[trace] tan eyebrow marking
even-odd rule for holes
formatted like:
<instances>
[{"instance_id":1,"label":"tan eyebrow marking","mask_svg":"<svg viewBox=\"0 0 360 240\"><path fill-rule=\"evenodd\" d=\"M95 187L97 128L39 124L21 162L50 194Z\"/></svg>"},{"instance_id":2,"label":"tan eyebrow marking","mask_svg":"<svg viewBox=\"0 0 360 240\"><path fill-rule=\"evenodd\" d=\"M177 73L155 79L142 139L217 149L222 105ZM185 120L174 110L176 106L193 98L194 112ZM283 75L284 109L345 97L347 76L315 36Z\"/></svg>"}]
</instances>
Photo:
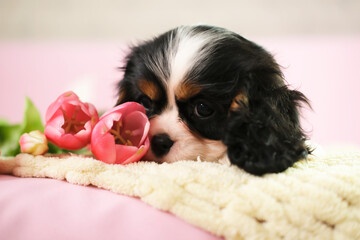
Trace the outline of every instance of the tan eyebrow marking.
<instances>
[{"instance_id":1,"label":"tan eyebrow marking","mask_svg":"<svg viewBox=\"0 0 360 240\"><path fill-rule=\"evenodd\" d=\"M153 82L146 79L140 79L137 84L138 88L146 95L152 100L159 100L160 96L160 92L158 86Z\"/></svg>"},{"instance_id":2,"label":"tan eyebrow marking","mask_svg":"<svg viewBox=\"0 0 360 240\"><path fill-rule=\"evenodd\" d=\"M248 99L243 93L239 93L233 100L230 106L230 111L234 111L240 109L245 107L243 106L248 106Z\"/></svg>"},{"instance_id":3,"label":"tan eyebrow marking","mask_svg":"<svg viewBox=\"0 0 360 240\"><path fill-rule=\"evenodd\" d=\"M194 96L200 92L202 88L198 85L193 83L183 82L185 83L182 83L177 87L175 91L176 99L182 101L186 100Z\"/></svg>"}]
</instances>

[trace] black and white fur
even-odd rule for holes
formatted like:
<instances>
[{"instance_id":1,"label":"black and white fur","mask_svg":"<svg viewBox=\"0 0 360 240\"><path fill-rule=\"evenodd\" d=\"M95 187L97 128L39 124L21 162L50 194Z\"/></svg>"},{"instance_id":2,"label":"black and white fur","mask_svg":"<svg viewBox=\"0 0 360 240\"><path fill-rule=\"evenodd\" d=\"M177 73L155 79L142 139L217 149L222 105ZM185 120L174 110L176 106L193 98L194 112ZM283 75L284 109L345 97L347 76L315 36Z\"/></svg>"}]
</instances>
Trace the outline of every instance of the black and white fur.
<instances>
[{"instance_id":1,"label":"black and white fur","mask_svg":"<svg viewBox=\"0 0 360 240\"><path fill-rule=\"evenodd\" d=\"M119 99L117 105L127 101L139 102L145 107L150 121L150 134L151 147L145 159L160 162L171 162L181 160L194 160L199 157L204 161L214 161L227 156L231 162L250 173L258 175L283 171L309 152L305 144L305 136L300 126L298 108L303 103L307 103L306 97L298 91L289 89L285 83L280 68L271 55L258 45L228 30L211 26L198 25L196 26L182 26L167 32L151 40L133 47L126 60L123 79L119 83Z\"/></svg>"}]
</instances>

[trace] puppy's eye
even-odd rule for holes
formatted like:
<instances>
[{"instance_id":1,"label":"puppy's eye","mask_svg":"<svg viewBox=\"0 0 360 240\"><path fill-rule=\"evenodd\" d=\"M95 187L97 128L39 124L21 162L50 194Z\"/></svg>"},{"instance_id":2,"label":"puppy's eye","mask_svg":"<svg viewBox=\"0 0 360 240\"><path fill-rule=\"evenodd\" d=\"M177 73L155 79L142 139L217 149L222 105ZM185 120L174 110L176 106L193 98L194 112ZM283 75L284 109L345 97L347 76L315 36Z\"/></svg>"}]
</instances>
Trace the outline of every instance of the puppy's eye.
<instances>
[{"instance_id":1,"label":"puppy's eye","mask_svg":"<svg viewBox=\"0 0 360 240\"><path fill-rule=\"evenodd\" d=\"M152 100L149 97L145 96L141 96L138 101L147 111L151 109L153 104Z\"/></svg>"},{"instance_id":2,"label":"puppy's eye","mask_svg":"<svg viewBox=\"0 0 360 240\"><path fill-rule=\"evenodd\" d=\"M200 118L204 118L209 117L214 113L214 109L209 106L210 105L204 102L198 102L195 106L194 111L195 115L199 117Z\"/></svg>"}]
</instances>

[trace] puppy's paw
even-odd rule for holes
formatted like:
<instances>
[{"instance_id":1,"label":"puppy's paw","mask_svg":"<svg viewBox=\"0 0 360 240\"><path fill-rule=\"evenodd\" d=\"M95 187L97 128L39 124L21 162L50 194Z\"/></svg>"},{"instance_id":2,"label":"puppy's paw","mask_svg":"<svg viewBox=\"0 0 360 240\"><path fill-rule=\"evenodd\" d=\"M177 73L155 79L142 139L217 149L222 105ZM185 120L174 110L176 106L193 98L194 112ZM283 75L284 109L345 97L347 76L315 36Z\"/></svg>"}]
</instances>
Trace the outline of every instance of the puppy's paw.
<instances>
[{"instance_id":1,"label":"puppy's paw","mask_svg":"<svg viewBox=\"0 0 360 240\"><path fill-rule=\"evenodd\" d=\"M262 175L268 173L277 173L285 170L297 161L306 157L308 150L304 142L304 138L301 130L290 123L286 121L279 125L276 121L268 120L264 114L260 112L255 115L246 116L246 114L238 113L237 118L234 118L228 125L227 133L223 141L229 147L227 152L231 162L248 172L257 175Z\"/></svg>"}]
</instances>

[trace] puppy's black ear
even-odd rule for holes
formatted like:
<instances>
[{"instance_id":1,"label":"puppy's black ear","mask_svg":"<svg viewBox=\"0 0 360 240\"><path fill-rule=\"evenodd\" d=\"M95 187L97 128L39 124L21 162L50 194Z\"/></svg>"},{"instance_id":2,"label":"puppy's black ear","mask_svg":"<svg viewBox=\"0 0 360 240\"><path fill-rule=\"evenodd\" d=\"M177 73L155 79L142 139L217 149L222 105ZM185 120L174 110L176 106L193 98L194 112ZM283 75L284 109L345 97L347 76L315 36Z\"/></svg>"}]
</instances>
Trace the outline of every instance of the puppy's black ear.
<instances>
[{"instance_id":1,"label":"puppy's black ear","mask_svg":"<svg viewBox=\"0 0 360 240\"><path fill-rule=\"evenodd\" d=\"M308 102L305 96L298 91L288 89L283 83L280 72L270 74L250 75L247 84L246 94L242 93L235 98L230 111L224 142L228 148L228 155L231 162L250 173L258 175L280 172L291 166L300 159L306 157L308 150L305 144L305 136L299 122L298 108L301 104Z\"/></svg>"}]
</instances>

